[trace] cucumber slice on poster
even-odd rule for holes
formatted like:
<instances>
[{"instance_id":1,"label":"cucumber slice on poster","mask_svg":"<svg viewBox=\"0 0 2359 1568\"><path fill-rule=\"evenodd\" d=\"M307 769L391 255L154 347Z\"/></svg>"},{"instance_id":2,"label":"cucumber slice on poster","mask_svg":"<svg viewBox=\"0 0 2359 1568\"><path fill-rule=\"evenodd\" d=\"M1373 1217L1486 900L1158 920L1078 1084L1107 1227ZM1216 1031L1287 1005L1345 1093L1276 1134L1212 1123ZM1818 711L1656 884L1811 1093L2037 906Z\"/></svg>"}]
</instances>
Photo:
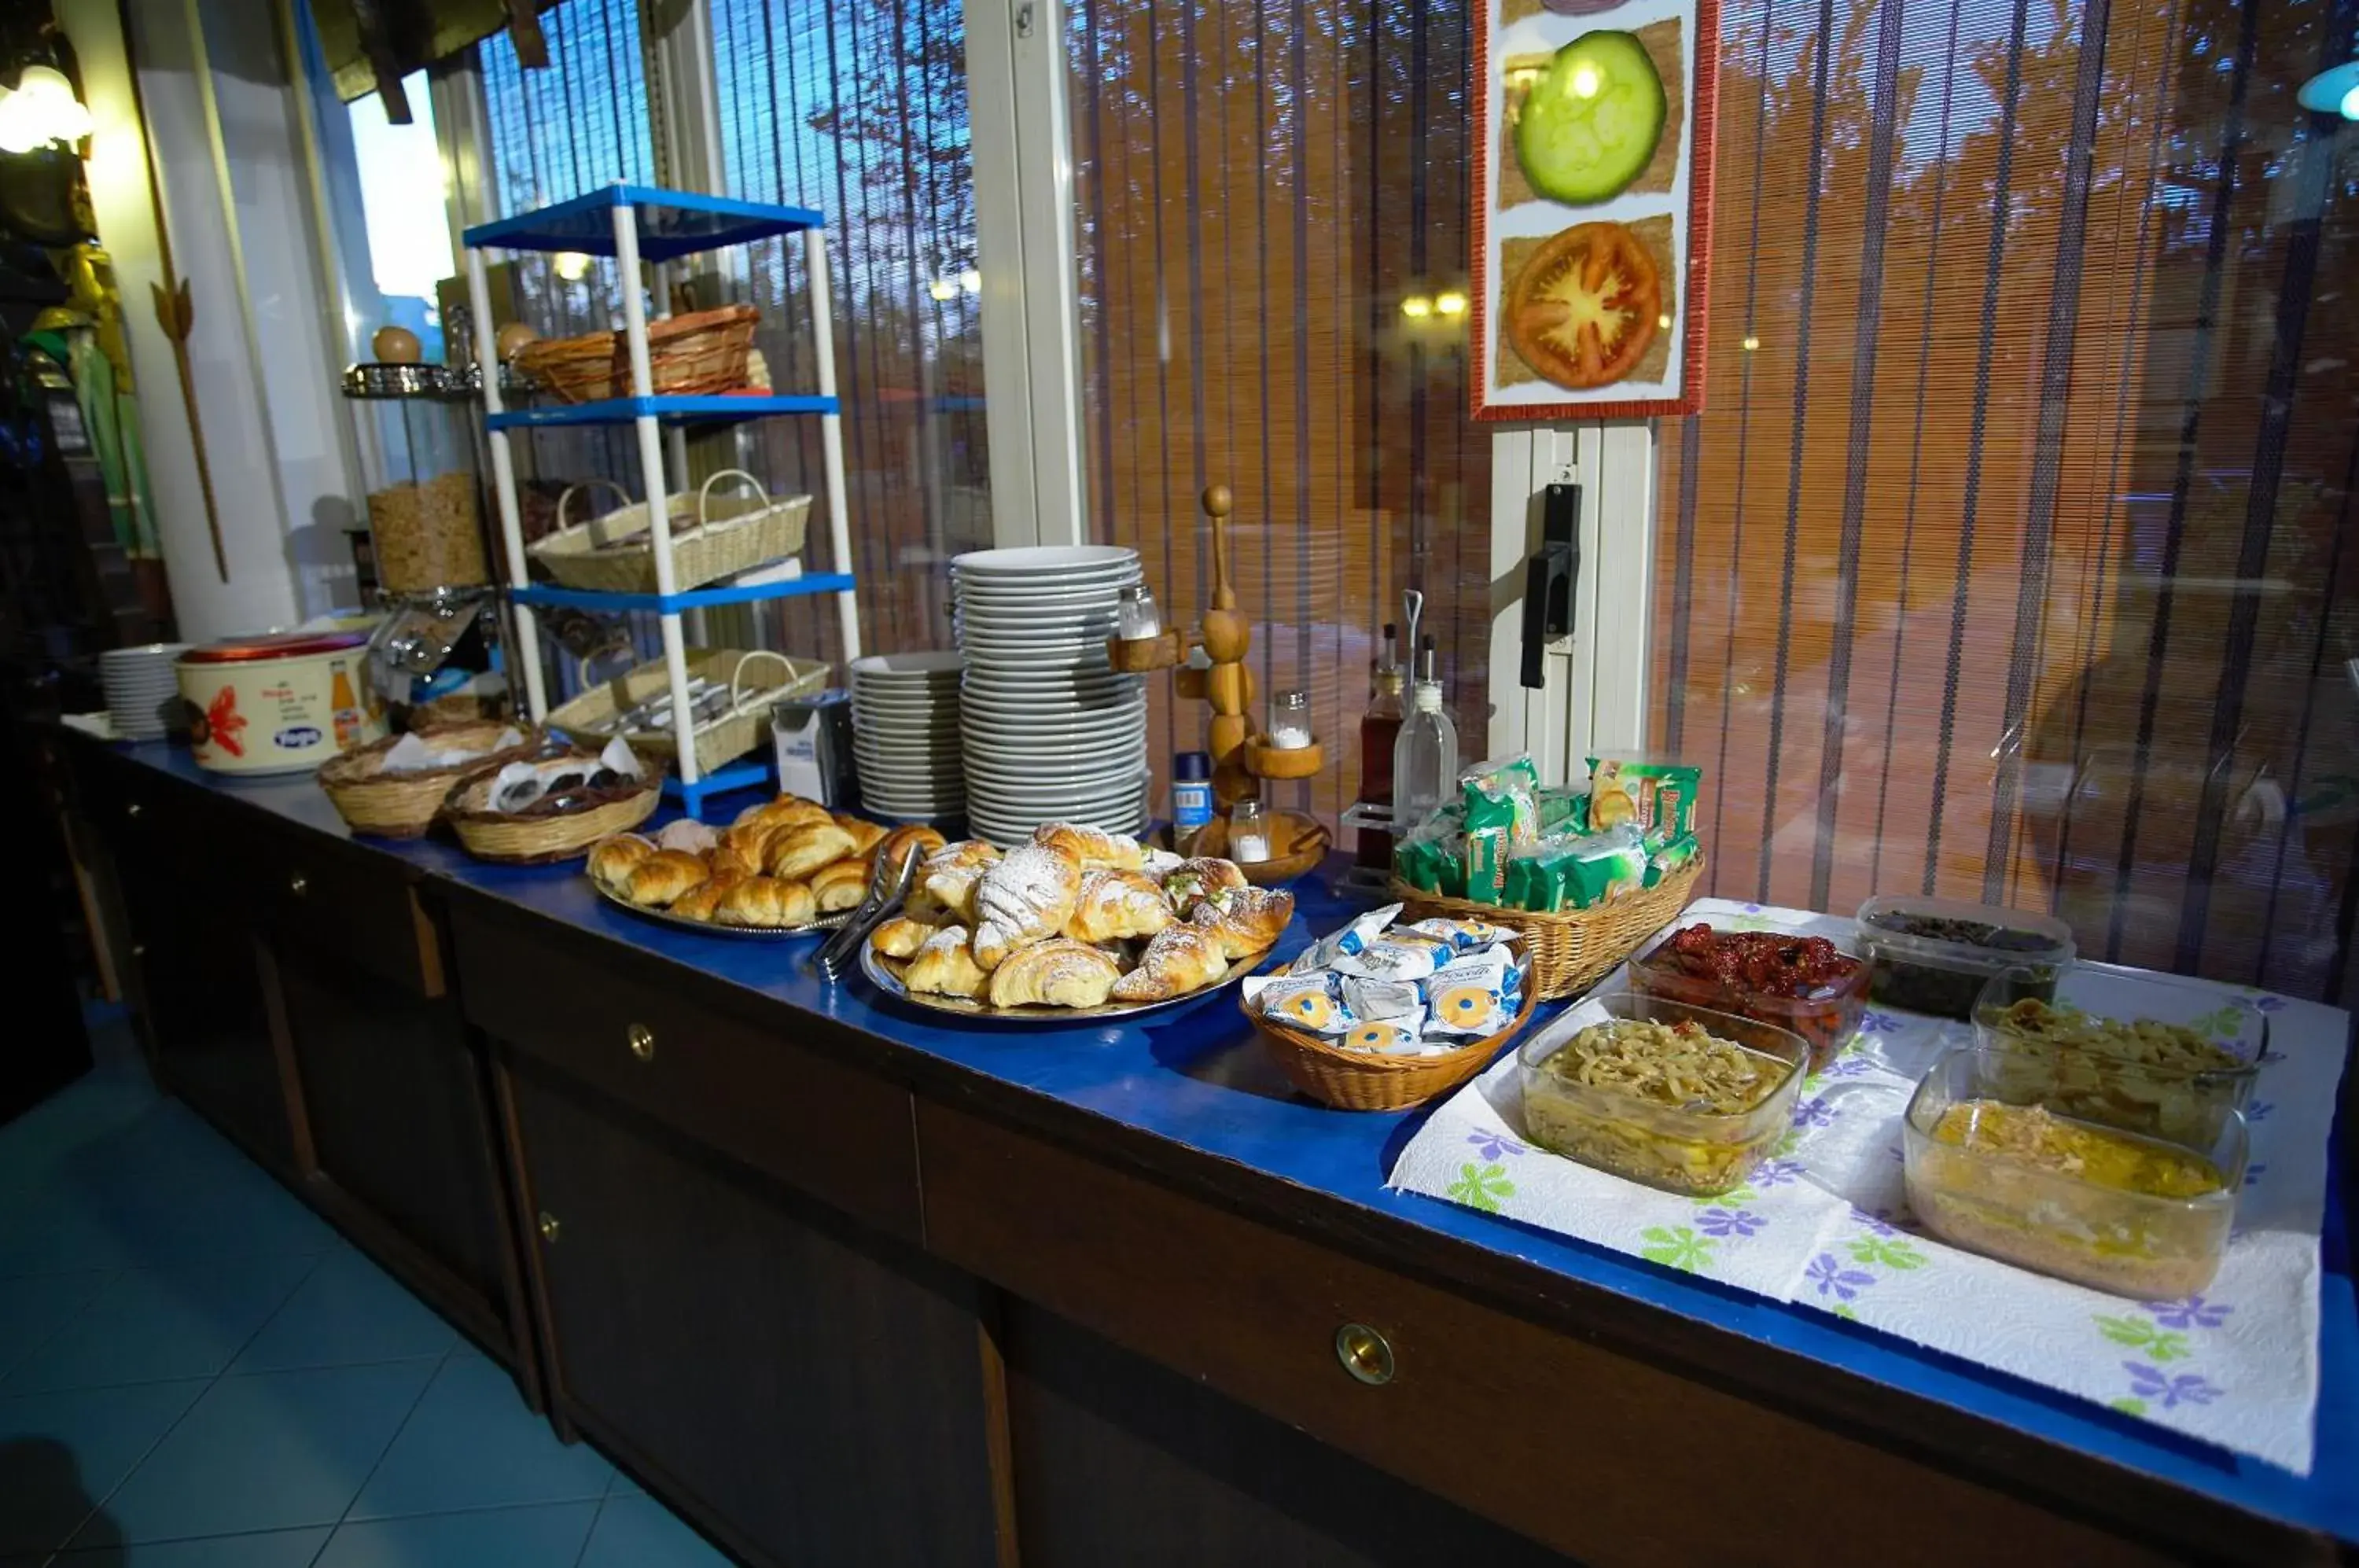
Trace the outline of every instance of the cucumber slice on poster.
<instances>
[{"instance_id":1,"label":"cucumber slice on poster","mask_svg":"<svg viewBox=\"0 0 2359 1568\"><path fill-rule=\"evenodd\" d=\"M1667 120L1667 95L1659 72L1636 35L1608 29L1587 32L1558 50L1523 100L1516 128L1516 154L1528 181L1540 196L1571 204L1595 203L1617 195L1645 171L1654 156Z\"/></svg>"}]
</instances>

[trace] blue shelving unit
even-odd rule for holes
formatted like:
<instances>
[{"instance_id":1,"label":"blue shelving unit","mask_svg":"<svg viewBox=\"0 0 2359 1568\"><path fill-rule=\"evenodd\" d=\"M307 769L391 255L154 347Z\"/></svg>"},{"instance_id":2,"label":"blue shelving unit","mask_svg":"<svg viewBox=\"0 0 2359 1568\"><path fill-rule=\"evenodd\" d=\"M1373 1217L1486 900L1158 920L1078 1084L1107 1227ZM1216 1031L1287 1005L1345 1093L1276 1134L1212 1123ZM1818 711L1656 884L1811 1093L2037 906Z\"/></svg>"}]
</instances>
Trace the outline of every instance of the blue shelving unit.
<instances>
[{"instance_id":1,"label":"blue shelving unit","mask_svg":"<svg viewBox=\"0 0 2359 1568\"><path fill-rule=\"evenodd\" d=\"M469 228L463 234L475 320L492 322L484 252L572 252L614 257L619 266L633 396L590 403L508 409L502 406L493 333L478 333L492 460L528 712L537 724L548 713L535 610L553 606L653 613L659 617L676 728L679 776L665 786L695 816L707 798L751 787L768 776L766 765L743 760L701 776L695 759L681 615L707 607L834 593L847 660L859 657L860 643L853 576L844 572L806 575L757 584L676 589L667 507L666 431L671 431L676 484L685 488L684 449L676 433L687 425L782 416L817 417L821 422L831 545L838 564L851 561L823 216L814 210L618 183L549 207ZM637 280L641 262L654 265L653 298L669 299L666 264L697 254L799 233L804 239L815 329L816 392L656 396L650 382L646 310ZM605 593L532 584L527 573L509 432L584 425L636 426L659 588L656 593Z\"/></svg>"}]
</instances>

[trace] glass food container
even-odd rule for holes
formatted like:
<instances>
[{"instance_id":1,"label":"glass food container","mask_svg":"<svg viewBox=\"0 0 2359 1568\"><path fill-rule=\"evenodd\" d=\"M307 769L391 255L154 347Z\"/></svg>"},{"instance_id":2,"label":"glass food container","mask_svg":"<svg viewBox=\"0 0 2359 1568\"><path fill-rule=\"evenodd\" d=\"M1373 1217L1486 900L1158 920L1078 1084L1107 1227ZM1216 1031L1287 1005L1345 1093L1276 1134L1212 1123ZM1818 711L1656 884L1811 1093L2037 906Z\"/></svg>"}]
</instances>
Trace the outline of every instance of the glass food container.
<instances>
[{"instance_id":1,"label":"glass food container","mask_svg":"<svg viewBox=\"0 0 2359 1568\"><path fill-rule=\"evenodd\" d=\"M1296 689L1281 692L1273 706L1268 729L1268 740L1272 747L1281 749L1299 749L1310 746L1314 740L1310 714L1310 697L1307 691Z\"/></svg>"},{"instance_id":2,"label":"glass food container","mask_svg":"<svg viewBox=\"0 0 2359 1568\"><path fill-rule=\"evenodd\" d=\"M1988 977L2016 964L2047 964L2060 971L2073 962L2075 951L2071 927L2053 917L1954 900L1904 895L1879 895L1865 901L1856 912L1858 950L1869 965L1868 994L1878 1004L1919 1014L1968 1020Z\"/></svg>"},{"instance_id":3,"label":"glass food container","mask_svg":"<svg viewBox=\"0 0 2359 1568\"><path fill-rule=\"evenodd\" d=\"M1810 1047L1790 1029L1641 994L1592 997L1520 1048L1518 1062L1526 1132L1555 1153L1648 1185L1696 1197L1723 1193L1741 1184L1788 1130L1795 1099L1808 1067ZM1574 1042L1586 1028L1635 1024L1693 1027L1737 1048L1758 1075L1754 1084L1721 1110L1694 1099L1677 1105L1663 1103L1624 1084L1580 1081L1571 1069L1581 1055Z\"/></svg>"},{"instance_id":4,"label":"glass food container","mask_svg":"<svg viewBox=\"0 0 2359 1568\"><path fill-rule=\"evenodd\" d=\"M345 373L344 392L355 408L375 564L382 591L396 597L486 585L491 581L483 528L475 443L478 413L465 381L439 365L375 362L353 365Z\"/></svg>"},{"instance_id":5,"label":"glass food container","mask_svg":"<svg viewBox=\"0 0 2359 1568\"><path fill-rule=\"evenodd\" d=\"M1230 809L1228 830L1229 858L1240 864L1259 863L1270 858L1267 818L1262 801L1249 799L1237 800Z\"/></svg>"},{"instance_id":6,"label":"glass food container","mask_svg":"<svg viewBox=\"0 0 2359 1568\"><path fill-rule=\"evenodd\" d=\"M2046 1274L2142 1301L2176 1300L2202 1290L2212 1279L2228 1238L2248 1152L2243 1115L2228 1109L2207 1143L2192 1145L2146 1137L2058 1114L2048 1106L2015 1100L2009 1076L2017 1067L2006 1051L1971 1046L1945 1052L1918 1086L1904 1117L1905 1179L1910 1208L1930 1233L1950 1243Z\"/></svg>"},{"instance_id":7,"label":"glass food container","mask_svg":"<svg viewBox=\"0 0 2359 1568\"><path fill-rule=\"evenodd\" d=\"M1823 1069L1856 1029L1865 1007L1868 985L1868 966L1837 950L1848 968L1840 977L1797 997L1689 972L1666 949L1686 926L1675 925L1649 941L1629 961L1632 987L1644 994L1734 1015L1789 1030L1804 1039L1810 1050L1812 1072ZM1806 933L1773 931L1754 932L1720 931L1715 927L1715 936L1750 936L1805 940Z\"/></svg>"},{"instance_id":8,"label":"glass food container","mask_svg":"<svg viewBox=\"0 0 2359 1568\"><path fill-rule=\"evenodd\" d=\"M1973 1012L1977 1045L1990 1051L2009 1093L2081 1119L2200 1147L2208 1145L2224 1116L2242 1111L2251 1097L2266 1040L2266 1017L2256 1009L2222 1002L2223 992L2094 970L2072 969L2060 975L2041 964L2002 970L1988 980Z\"/></svg>"},{"instance_id":9,"label":"glass food container","mask_svg":"<svg viewBox=\"0 0 2359 1568\"><path fill-rule=\"evenodd\" d=\"M1117 612L1116 637L1122 641L1136 641L1160 637L1162 629L1158 605L1151 590L1143 584L1125 586L1120 590Z\"/></svg>"}]
</instances>

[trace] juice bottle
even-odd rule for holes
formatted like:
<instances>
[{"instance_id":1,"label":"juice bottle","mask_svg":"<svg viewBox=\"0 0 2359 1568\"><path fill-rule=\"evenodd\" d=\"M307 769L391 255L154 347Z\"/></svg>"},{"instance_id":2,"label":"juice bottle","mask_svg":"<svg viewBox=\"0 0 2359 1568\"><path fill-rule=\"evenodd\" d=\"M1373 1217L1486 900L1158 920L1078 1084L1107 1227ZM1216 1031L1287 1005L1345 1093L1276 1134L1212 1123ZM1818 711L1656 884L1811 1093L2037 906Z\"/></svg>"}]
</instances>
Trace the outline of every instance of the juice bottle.
<instances>
[{"instance_id":1,"label":"juice bottle","mask_svg":"<svg viewBox=\"0 0 2359 1568\"><path fill-rule=\"evenodd\" d=\"M345 666L341 660L332 665L332 726L338 751L353 749L360 741L364 730L365 719Z\"/></svg>"}]
</instances>

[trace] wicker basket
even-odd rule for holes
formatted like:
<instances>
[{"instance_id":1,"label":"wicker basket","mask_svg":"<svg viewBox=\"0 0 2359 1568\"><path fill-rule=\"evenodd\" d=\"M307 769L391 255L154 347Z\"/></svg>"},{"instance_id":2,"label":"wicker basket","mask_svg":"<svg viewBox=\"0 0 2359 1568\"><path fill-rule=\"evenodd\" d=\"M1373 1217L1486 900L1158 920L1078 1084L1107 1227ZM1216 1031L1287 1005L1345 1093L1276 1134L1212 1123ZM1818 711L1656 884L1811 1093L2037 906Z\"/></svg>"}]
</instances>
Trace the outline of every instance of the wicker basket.
<instances>
[{"instance_id":1,"label":"wicker basket","mask_svg":"<svg viewBox=\"0 0 2359 1568\"><path fill-rule=\"evenodd\" d=\"M479 749L479 755L450 766L391 774L382 772L381 764L399 737L389 737L330 759L317 770L318 783L350 828L356 833L399 840L425 835L439 816L455 780L480 768L530 757L539 747L539 736L528 727L491 721L473 721L432 727L418 732L423 736ZM519 729L526 738L519 746L499 750L490 750L504 730Z\"/></svg>"},{"instance_id":2,"label":"wicker basket","mask_svg":"<svg viewBox=\"0 0 2359 1568\"><path fill-rule=\"evenodd\" d=\"M488 766L474 768L450 789L443 811L464 848L477 858L507 864L528 865L549 864L581 857L603 838L636 826L656 811L661 794L660 783L650 775L641 788L629 795L586 811L535 817L497 812L488 809L489 790L500 768ZM584 759L594 759L594 754L583 752Z\"/></svg>"},{"instance_id":3,"label":"wicker basket","mask_svg":"<svg viewBox=\"0 0 2359 1568\"><path fill-rule=\"evenodd\" d=\"M773 499L745 470L727 469L708 477L698 492L694 524L687 526L671 507L674 591L683 592L801 551L813 500L809 494ZM610 480L592 480L566 487L557 505L558 529L528 547L528 552L562 586L597 592L653 593L658 592L649 507L644 503L628 503L626 493ZM571 497L590 485L604 487L625 496L625 506L585 522L566 524ZM749 496L712 497L713 485L723 479L738 479L754 493Z\"/></svg>"},{"instance_id":4,"label":"wicker basket","mask_svg":"<svg viewBox=\"0 0 2359 1568\"><path fill-rule=\"evenodd\" d=\"M688 656L689 674L731 684L731 704L726 711L694 729L695 756L700 776L710 774L766 741L767 711L781 698L809 694L825 688L830 668L822 661L792 659L771 651L691 650ZM659 659L638 665L619 678L593 685L547 715L549 728L603 738L618 733L617 715L669 688L668 666ZM676 734L669 728L628 731L624 737L640 753L670 760L677 754Z\"/></svg>"},{"instance_id":5,"label":"wicker basket","mask_svg":"<svg viewBox=\"0 0 2359 1568\"><path fill-rule=\"evenodd\" d=\"M1318 1037L1277 1024L1260 1014L1240 994L1240 1007L1280 1069L1302 1092L1328 1105L1345 1110L1374 1111L1406 1109L1451 1091L1478 1074L1529 1022L1540 999L1538 985L1530 976L1528 948L1519 941L1516 945L1526 960L1527 978L1521 1009L1505 1030L1441 1055L1427 1057L1387 1056L1351 1051Z\"/></svg>"},{"instance_id":6,"label":"wicker basket","mask_svg":"<svg viewBox=\"0 0 2359 1568\"><path fill-rule=\"evenodd\" d=\"M1685 908L1704 868L1704 856L1701 854L1652 888L1584 910L1549 914L1513 909L1428 893L1395 877L1389 892L1407 905L1407 920L1432 917L1479 918L1519 931L1529 945L1535 992L1549 1001L1576 995L1604 976Z\"/></svg>"},{"instance_id":7,"label":"wicker basket","mask_svg":"<svg viewBox=\"0 0 2359 1568\"><path fill-rule=\"evenodd\" d=\"M708 394L739 389L746 386L748 359L760 313L751 307L733 306L684 314L647 324L651 392L657 395ZM531 343L516 352L515 365L542 389L571 404L633 396L626 334L614 331Z\"/></svg>"}]
</instances>

